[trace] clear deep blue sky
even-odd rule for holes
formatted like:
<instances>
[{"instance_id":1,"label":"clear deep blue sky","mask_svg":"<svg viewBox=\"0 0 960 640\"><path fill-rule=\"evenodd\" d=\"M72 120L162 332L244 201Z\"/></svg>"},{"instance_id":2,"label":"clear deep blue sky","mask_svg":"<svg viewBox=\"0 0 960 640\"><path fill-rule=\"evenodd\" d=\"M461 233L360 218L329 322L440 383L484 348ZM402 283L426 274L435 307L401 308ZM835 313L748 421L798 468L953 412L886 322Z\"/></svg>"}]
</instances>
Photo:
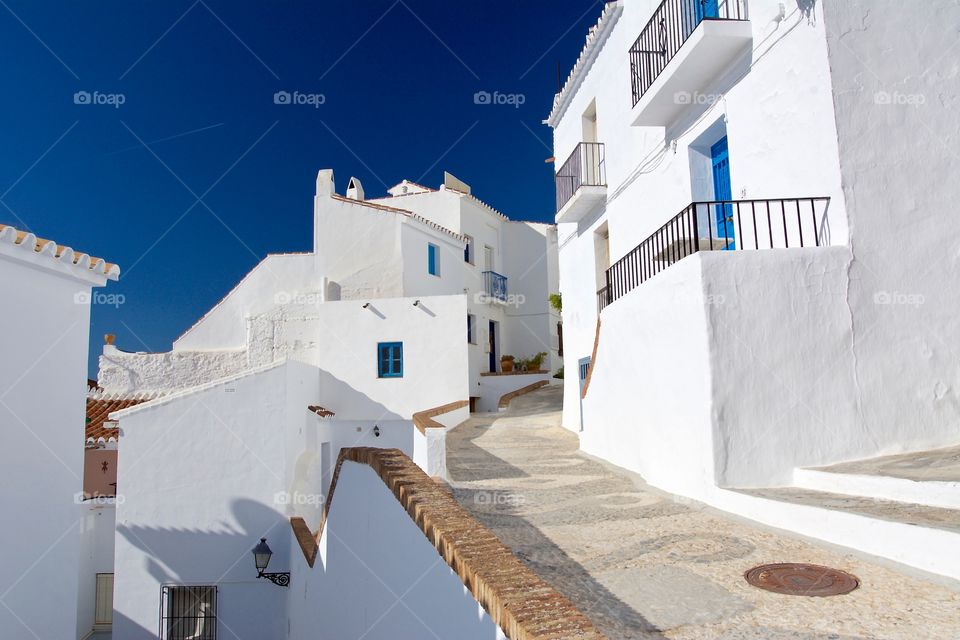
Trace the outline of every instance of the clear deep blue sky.
<instances>
[{"instance_id":1,"label":"clear deep blue sky","mask_svg":"<svg viewBox=\"0 0 960 640\"><path fill-rule=\"evenodd\" d=\"M436 187L446 169L470 184L477 196L514 218L548 221L553 215L551 130L540 122L548 114L557 83L557 61L566 77L603 2L539 0L397 0L227 2L218 0L61 2L2 0L0 4L0 54L3 76L0 220L122 265L121 280L100 291L124 296L122 306L94 305L92 317L90 372L94 375L104 333L117 333L117 345L124 350L162 351L268 253L310 250L314 180L318 168L334 168L340 192L352 174L360 178L369 197L383 195L386 187L406 178ZM319 107L273 103L277 90L325 96ZM474 104L477 91L524 95L521 106ZM94 94L122 94L123 104L74 104L75 92Z\"/></svg>"}]
</instances>

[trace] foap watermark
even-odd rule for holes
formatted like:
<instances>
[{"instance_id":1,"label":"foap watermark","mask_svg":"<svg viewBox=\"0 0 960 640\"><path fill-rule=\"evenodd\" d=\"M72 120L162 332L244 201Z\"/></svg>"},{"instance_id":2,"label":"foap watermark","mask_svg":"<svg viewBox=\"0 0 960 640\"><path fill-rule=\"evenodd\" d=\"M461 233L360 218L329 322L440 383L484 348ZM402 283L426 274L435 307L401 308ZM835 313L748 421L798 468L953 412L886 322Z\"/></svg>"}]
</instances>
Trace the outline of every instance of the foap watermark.
<instances>
[{"instance_id":1,"label":"foap watermark","mask_svg":"<svg viewBox=\"0 0 960 640\"><path fill-rule=\"evenodd\" d=\"M316 493L287 492L282 491L274 494L273 504L280 506L290 505L297 506L319 506L325 504L325 498L324 494Z\"/></svg>"},{"instance_id":2,"label":"foap watermark","mask_svg":"<svg viewBox=\"0 0 960 640\"><path fill-rule=\"evenodd\" d=\"M116 505L125 503L125 497L123 494L109 495L88 495L83 492L78 492L73 495L73 503L91 506Z\"/></svg>"},{"instance_id":3,"label":"foap watermark","mask_svg":"<svg viewBox=\"0 0 960 640\"><path fill-rule=\"evenodd\" d=\"M684 292L678 291L673 297L673 302L677 305L710 306L718 306L726 303L726 296L722 294L709 294Z\"/></svg>"},{"instance_id":4,"label":"foap watermark","mask_svg":"<svg viewBox=\"0 0 960 640\"><path fill-rule=\"evenodd\" d=\"M518 108L526 102L525 94L519 93L502 93L498 91L490 92L481 90L474 93L473 98L474 104L481 105L506 105Z\"/></svg>"},{"instance_id":5,"label":"foap watermark","mask_svg":"<svg viewBox=\"0 0 960 640\"><path fill-rule=\"evenodd\" d=\"M281 90L274 93L273 98L274 105L305 105L314 107L315 109L322 105L326 102L325 94L319 93L303 93L299 91L290 92Z\"/></svg>"},{"instance_id":6,"label":"foap watermark","mask_svg":"<svg viewBox=\"0 0 960 640\"><path fill-rule=\"evenodd\" d=\"M490 293L481 291L474 295L474 300L475 304L490 304L495 303L518 308L526 303L526 298L524 294L502 294Z\"/></svg>"},{"instance_id":7,"label":"foap watermark","mask_svg":"<svg viewBox=\"0 0 960 640\"><path fill-rule=\"evenodd\" d=\"M323 302L321 294L317 292L292 292L282 291L276 293L274 297L275 304L285 305L290 304L311 305Z\"/></svg>"},{"instance_id":8,"label":"foap watermark","mask_svg":"<svg viewBox=\"0 0 960 640\"><path fill-rule=\"evenodd\" d=\"M681 105L713 105L723 97L722 94L715 94L681 91L674 94L674 103Z\"/></svg>"},{"instance_id":9,"label":"foap watermark","mask_svg":"<svg viewBox=\"0 0 960 640\"><path fill-rule=\"evenodd\" d=\"M111 106L117 109L127 101L124 93L104 93L97 91L91 92L83 90L73 93L73 103L79 105L94 105Z\"/></svg>"},{"instance_id":10,"label":"foap watermark","mask_svg":"<svg viewBox=\"0 0 960 640\"><path fill-rule=\"evenodd\" d=\"M891 105L898 106L907 105L918 106L926 103L926 95L919 93L904 93L897 91L890 92L884 91L879 91L874 94L874 103L878 105Z\"/></svg>"},{"instance_id":11,"label":"foap watermark","mask_svg":"<svg viewBox=\"0 0 960 640\"><path fill-rule=\"evenodd\" d=\"M474 504L481 506L505 506L514 507L522 505L526 502L525 497L521 494L505 491L477 491L474 495Z\"/></svg>"},{"instance_id":12,"label":"foap watermark","mask_svg":"<svg viewBox=\"0 0 960 640\"><path fill-rule=\"evenodd\" d=\"M125 303L125 295L120 293L107 293L100 291L82 291L74 294L74 304L111 306L118 308Z\"/></svg>"},{"instance_id":13,"label":"foap watermark","mask_svg":"<svg viewBox=\"0 0 960 640\"><path fill-rule=\"evenodd\" d=\"M878 291L873 296L874 303L878 305L896 306L909 306L918 307L925 303L925 297L921 294L917 293L913 293Z\"/></svg>"}]
</instances>

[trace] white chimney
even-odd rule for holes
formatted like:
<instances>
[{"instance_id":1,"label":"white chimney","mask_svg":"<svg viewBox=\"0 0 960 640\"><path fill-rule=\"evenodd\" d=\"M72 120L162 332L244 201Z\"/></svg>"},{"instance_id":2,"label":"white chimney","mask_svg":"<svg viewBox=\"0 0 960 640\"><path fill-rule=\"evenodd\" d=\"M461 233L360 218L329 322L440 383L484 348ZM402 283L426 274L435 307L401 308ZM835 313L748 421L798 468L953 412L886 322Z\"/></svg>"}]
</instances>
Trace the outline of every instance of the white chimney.
<instances>
[{"instance_id":1,"label":"white chimney","mask_svg":"<svg viewBox=\"0 0 960 640\"><path fill-rule=\"evenodd\" d=\"M334 174L332 169L321 169L318 173L316 181L316 196L332 196L335 192Z\"/></svg>"},{"instance_id":2,"label":"white chimney","mask_svg":"<svg viewBox=\"0 0 960 640\"><path fill-rule=\"evenodd\" d=\"M362 201L364 200L364 191L361 183L356 177L351 177L349 181L346 193L346 197L352 199Z\"/></svg>"}]
</instances>

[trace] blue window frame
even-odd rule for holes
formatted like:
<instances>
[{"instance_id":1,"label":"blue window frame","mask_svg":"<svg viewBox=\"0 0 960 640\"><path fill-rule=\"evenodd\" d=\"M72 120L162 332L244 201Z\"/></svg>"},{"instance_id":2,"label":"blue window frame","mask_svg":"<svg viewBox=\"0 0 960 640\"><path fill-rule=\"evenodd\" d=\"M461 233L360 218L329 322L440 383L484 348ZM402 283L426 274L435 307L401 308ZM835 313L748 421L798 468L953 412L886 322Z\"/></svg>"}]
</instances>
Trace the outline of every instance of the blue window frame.
<instances>
[{"instance_id":1,"label":"blue window frame","mask_svg":"<svg viewBox=\"0 0 960 640\"><path fill-rule=\"evenodd\" d=\"M383 378L403 377L403 347L402 342L384 342L378 344L378 377Z\"/></svg>"},{"instance_id":2,"label":"blue window frame","mask_svg":"<svg viewBox=\"0 0 960 640\"><path fill-rule=\"evenodd\" d=\"M428 242L428 272L430 275L439 276L439 255L438 246Z\"/></svg>"}]
</instances>

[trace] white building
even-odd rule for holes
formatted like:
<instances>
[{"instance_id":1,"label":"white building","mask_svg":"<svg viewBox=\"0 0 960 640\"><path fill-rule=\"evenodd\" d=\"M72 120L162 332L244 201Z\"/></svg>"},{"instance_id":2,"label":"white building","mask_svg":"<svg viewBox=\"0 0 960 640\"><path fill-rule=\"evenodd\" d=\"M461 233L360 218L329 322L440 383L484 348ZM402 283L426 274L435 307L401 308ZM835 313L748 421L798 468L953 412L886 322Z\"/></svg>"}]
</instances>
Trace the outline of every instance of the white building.
<instances>
[{"instance_id":1,"label":"white building","mask_svg":"<svg viewBox=\"0 0 960 640\"><path fill-rule=\"evenodd\" d=\"M583 450L640 473L652 484L774 524L957 577L960 563L942 561L957 534L847 508L819 508L844 498L813 493L799 480L807 467L960 444L960 399L957 394L958 291L952 283L960 224L950 212L958 194L955 108L960 89L954 56L948 56L960 7L946 0L908 7L893 1L825 3L770 0L625 0L608 3L545 121L554 131L565 352L581 372L565 379L564 425L579 432ZM896 492L846 487L844 493L890 499ZM919 493L931 496L941 491L931 483Z\"/></svg>"},{"instance_id":2,"label":"white building","mask_svg":"<svg viewBox=\"0 0 960 640\"><path fill-rule=\"evenodd\" d=\"M68 638L85 635L91 628L82 628L84 612L93 612L95 575L81 572L81 540L87 539L88 508L82 501L84 452L79 427L83 424L91 303L94 288L119 277L119 267L6 225L0 225L0 279L3 283L3 312L0 316L0 343L3 355L0 370L0 420L7 444L0 452L0 467L4 470L0 501L7 518L0 534L0 547L7 550L0 586L0 636L5 639Z\"/></svg>"},{"instance_id":3,"label":"white building","mask_svg":"<svg viewBox=\"0 0 960 640\"><path fill-rule=\"evenodd\" d=\"M126 353L111 344L104 345L98 382L106 394L164 394L110 415L119 422L115 568L114 633L123 638L174 637L171 626L215 624L222 628L240 628L253 637L282 637L286 624L287 591L274 588L251 571L250 550L261 536L268 538L279 563L289 563L299 552L288 519L299 516L310 529L318 528L340 449L361 446L400 449L432 477L445 476L445 429L464 421L470 408L496 410L501 395L546 379L562 364L557 353L557 317L549 308L548 295L558 290L555 228L551 225L512 221L470 195L468 186L450 176L437 191L404 181L383 198L367 200L358 179L350 178L346 197L335 193L332 170L318 173L314 213L314 252L269 255L164 353ZM509 353L525 359L545 351L540 370L500 376L500 356ZM188 610L216 611L213 622L181 616L184 601Z\"/></svg>"}]
</instances>

